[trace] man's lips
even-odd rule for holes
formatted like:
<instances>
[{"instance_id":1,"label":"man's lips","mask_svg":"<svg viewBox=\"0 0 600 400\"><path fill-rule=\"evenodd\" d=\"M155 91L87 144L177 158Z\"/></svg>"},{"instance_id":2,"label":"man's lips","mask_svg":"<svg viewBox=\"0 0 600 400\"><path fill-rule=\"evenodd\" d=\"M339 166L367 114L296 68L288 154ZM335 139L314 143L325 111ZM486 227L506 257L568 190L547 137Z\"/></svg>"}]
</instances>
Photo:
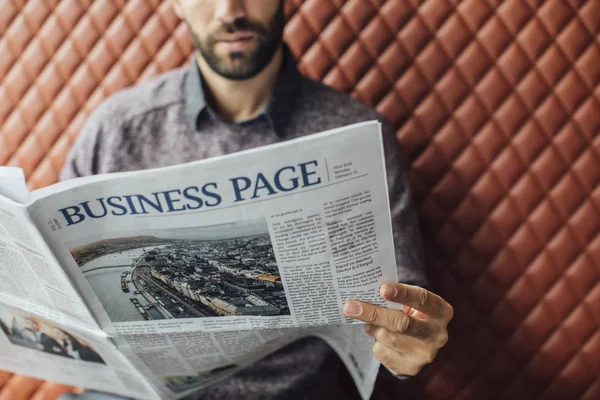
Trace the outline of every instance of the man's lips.
<instances>
[{"instance_id":1,"label":"man's lips","mask_svg":"<svg viewBox=\"0 0 600 400\"><path fill-rule=\"evenodd\" d=\"M220 36L216 38L216 42L227 43L243 42L248 41L254 38L254 35L250 33L242 32L238 32L236 33L226 34L220 35Z\"/></svg>"},{"instance_id":2,"label":"man's lips","mask_svg":"<svg viewBox=\"0 0 600 400\"><path fill-rule=\"evenodd\" d=\"M247 50L255 38L254 34L247 32L234 32L236 33L225 34L219 35L216 39L215 45L223 51L228 53L233 52L241 52Z\"/></svg>"}]
</instances>

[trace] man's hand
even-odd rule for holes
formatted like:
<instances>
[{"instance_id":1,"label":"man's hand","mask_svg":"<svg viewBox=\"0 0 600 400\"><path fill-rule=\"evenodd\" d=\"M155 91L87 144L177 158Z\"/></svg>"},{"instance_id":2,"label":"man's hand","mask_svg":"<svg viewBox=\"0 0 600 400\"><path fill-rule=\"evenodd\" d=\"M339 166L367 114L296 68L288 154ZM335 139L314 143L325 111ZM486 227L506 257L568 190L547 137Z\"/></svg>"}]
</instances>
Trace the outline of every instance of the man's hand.
<instances>
[{"instance_id":1,"label":"man's hand","mask_svg":"<svg viewBox=\"0 0 600 400\"><path fill-rule=\"evenodd\" d=\"M448 339L447 326L453 316L453 308L439 296L419 287L395 283L383 285L380 290L381 296L387 300L403 304L404 311L389 309L376 306L357 301L348 301L344 308L345 315L367 323L364 330L371 336L376 339L372 350L375 358L396 375L417 375L422 368L433 361L441 347L445 345Z\"/></svg>"}]
</instances>

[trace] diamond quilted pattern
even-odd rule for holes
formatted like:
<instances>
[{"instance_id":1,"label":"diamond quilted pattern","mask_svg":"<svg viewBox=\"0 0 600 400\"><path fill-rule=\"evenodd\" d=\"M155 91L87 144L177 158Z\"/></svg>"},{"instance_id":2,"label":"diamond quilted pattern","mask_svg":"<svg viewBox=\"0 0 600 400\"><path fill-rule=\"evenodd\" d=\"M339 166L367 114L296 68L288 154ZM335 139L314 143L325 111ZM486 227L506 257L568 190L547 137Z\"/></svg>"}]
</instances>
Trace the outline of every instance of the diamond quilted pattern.
<instances>
[{"instance_id":1,"label":"diamond quilted pattern","mask_svg":"<svg viewBox=\"0 0 600 400\"><path fill-rule=\"evenodd\" d=\"M379 109L398 129L398 136L411 167L411 177L427 247L428 265L435 288L455 306L456 316L451 326L451 342L413 384L411 396L435 399L600 399L600 144L600 0L497 1L493 0L286 0L286 38L304 73L338 88ZM86 117L107 95L187 62L192 49L184 26L176 19L167 2L155 0L1 0L0 9L0 163L24 167L31 189L54 183L67 153ZM398 389L394 381L382 381L376 394L391 398Z\"/></svg>"}]
</instances>

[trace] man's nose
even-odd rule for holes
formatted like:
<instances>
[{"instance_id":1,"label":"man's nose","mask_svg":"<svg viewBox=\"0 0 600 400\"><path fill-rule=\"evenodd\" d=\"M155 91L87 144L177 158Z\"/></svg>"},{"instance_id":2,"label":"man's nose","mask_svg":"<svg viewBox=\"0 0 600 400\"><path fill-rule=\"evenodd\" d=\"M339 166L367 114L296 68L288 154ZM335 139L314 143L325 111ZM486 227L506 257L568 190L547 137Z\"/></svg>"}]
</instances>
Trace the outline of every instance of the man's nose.
<instances>
[{"instance_id":1,"label":"man's nose","mask_svg":"<svg viewBox=\"0 0 600 400\"><path fill-rule=\"evenodd\" d=\"M225 23L233 23L237 19L246 16L246 11L245 4L244 0L219 0L217 6L215 10L215 18ZM256 1L263 1L261 0L253 0Z\"/></svg>"}]
</instances>

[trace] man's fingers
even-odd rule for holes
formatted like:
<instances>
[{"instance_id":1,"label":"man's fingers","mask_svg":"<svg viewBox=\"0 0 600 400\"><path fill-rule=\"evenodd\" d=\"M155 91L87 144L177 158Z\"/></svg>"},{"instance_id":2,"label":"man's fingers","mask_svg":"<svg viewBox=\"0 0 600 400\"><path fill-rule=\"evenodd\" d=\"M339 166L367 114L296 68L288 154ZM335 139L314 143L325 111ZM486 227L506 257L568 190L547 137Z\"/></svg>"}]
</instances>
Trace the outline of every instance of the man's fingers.
<instances>
[{"instance_id":1,"label":"man's fingers","mask_svg":"<svg viewBox=\"0 0 600 400\"><path fill-rule=\"evenodd\" d=\"M419 345L418 339L398 333L392 332L384 328L368 324L365 327L365 332L379 342L396 351L403 353L408 352Z\"/></svg>"},{"instance_id":2,"label":"man's fingers","mask_svg":"<svg viewBox=\"0 0 600 400\"><path fill-rule=\"evenodd\" d=\"M408 375L413 376L417 375L424 366L432 361L432 358L416 357L414 354L410 355L401 353L388 347L384 344L376 340L372 349L373 354L378 361L396 375Z\"/></svg>"},{"instance_id":3,"label":"man's fingers","mask_svg":"<svg viewBox=\"0 0 600 400\"><path fill-rule=\"evenodd\" d=\"M365 332L380 342L393 349L399 352L412 352L416 349L422 348L431 349L438 349L444 346L448 340L448 336L445 330L430 336L425 340L404 334L396 333L375 325L367 324L365 327Z\"/></svg>"},{"instance_id":4,"label":"man's fingers","mask_svg":"<svg viewBox=\"0 0 600 400\"><path fill-rule=\"evenodd\" d=\"M423 288L399 283L387 283L381 286L380 292L381 296L387 300L408 306L423 312L434 318L443 319L450 321L453 316L453 309L448 303L439 296Z\"/></svg>"},{"instance_id":5,"label":"man's fingers","mask_svg":"<svg viewBox=\"0 0 600 400\"><path fill-rule=\"evenodd\" d=\"M406 335L421 339L429 339L435 330L435 326L430 321L414 318L401 311L397 310L389 309L357 301L349 301L344 308L344 312L348 316L364 322L382 327L392 332Z\"/></svg>"}]
</instances>

